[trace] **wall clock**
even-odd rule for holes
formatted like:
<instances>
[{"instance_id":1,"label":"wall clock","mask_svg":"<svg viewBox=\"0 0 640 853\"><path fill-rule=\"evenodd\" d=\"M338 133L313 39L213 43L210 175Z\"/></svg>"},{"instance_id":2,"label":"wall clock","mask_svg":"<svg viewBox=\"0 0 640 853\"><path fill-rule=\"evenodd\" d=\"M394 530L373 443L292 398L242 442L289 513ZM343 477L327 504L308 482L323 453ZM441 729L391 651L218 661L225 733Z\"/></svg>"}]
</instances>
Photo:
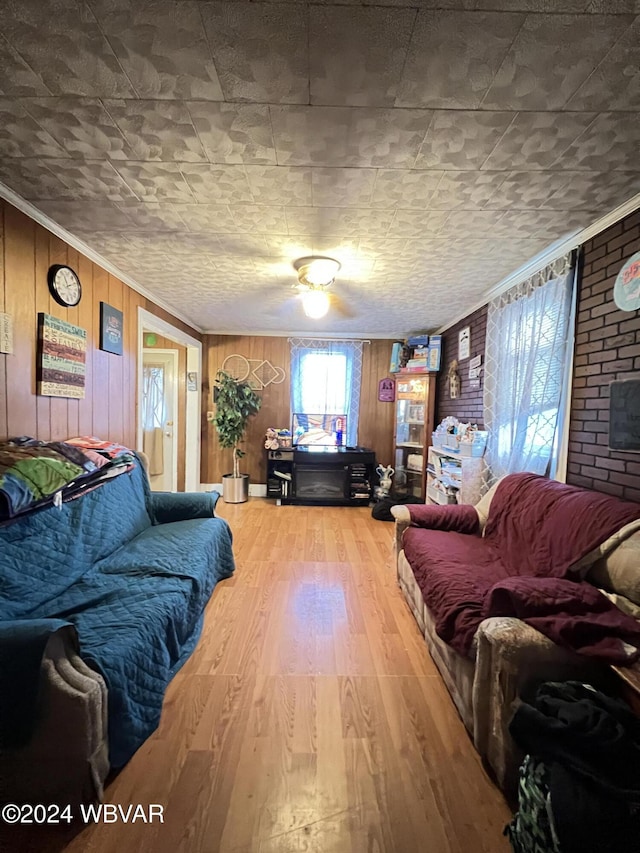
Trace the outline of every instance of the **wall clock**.
<instances>
[{"instance_id":1,"label":"wall clock","mask_svg":"<svg viewBox=\"0 0 640 853\"><path fill-rule=\"evenodd\" d=\"M82 291L80 280L75 271L68 266L64 265L52 265L48 272L48 283L50 291L54 299L61 305L65 307L72 307L76 305L80 302Z\"/></svg>"}]
</instances>

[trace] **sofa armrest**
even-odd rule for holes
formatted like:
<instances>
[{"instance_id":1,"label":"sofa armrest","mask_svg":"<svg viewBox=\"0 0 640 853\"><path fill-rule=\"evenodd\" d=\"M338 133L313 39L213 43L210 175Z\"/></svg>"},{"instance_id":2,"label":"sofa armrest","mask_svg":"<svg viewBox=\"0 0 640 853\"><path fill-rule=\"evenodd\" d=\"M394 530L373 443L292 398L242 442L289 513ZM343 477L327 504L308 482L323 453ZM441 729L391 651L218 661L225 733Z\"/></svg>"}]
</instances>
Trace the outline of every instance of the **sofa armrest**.
<instances>
[{"instance_id":1,"label":"sofa armrest","mask_svg":"<svg viewBox=\"0 0 640 853\"><path fill-rule=\"evenodd\" d=\"M514 796L517 788L518 768L524 755L513 741L509 732L509 723L520 701L532 699L539 684L545 681L580 680L589 682L606 689L611 684L612 674L608 665L558 646L539 632L518 619L509 617L493 617L483 621L476 632L476 664L473 688L473 721L474 743L478 752L488 763L495 774L498 784L508 796Z\"/></svg>"},{"instance_id":2,"label":"sofa armrest","mask_svg":"<svg viewBox=\"0 0 640 853\"><path fill-rule=\"evenodd\" d=\"M474 506L467 504L435 505L430 504L410 504L405 506L409 514L411 524L418 527L443 531L452 531L467 534L473 534L479 532L479 516Z\"/></svg>"},{"instance_id":3,"label":"sofa armrest","mask_svg":"<svg viewBox=\"0 0 640 853\"><path fill-rule=\"evenodd\" d=\"M394 531L394 548L396 559L397 560L398 555L402 549L402 536L404 532L411 524L411 519L407 505L394 505L390 510L395 520Z\"/></svg>"},{"instance_id":4,"label":"sofa armrest","mask_svg":"<svg viewBox=\"0 0 640 853\"><path fill-rule=\"evenodd\" d=\"M215 508L220 495L216 491L203 493L194 492L184 493L154 492L150 494L149 509L153 524L159 524L184 520L202 518L209 518L215 516Z\"/></svg>"}]
</instances>

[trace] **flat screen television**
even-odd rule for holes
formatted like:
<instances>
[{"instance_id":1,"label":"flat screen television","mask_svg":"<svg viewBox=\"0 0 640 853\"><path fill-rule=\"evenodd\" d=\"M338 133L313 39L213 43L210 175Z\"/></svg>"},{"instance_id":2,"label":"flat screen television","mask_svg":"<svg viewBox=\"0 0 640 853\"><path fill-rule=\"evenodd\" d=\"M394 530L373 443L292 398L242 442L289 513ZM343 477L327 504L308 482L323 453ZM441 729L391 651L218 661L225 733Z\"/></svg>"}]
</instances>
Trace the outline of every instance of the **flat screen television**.
<instances>
[{"instance_id":1,"label":"flat screen television","mask_svg":"<svg viewBox=\"0 0 640 853\"><path fill-rule=\"evenodd\" d=\"M292 437L294 446L346 446L347 439L346 428L346 415L326 414L311 414L293 413L292 418Z\"/></svg>"}]
</instances>

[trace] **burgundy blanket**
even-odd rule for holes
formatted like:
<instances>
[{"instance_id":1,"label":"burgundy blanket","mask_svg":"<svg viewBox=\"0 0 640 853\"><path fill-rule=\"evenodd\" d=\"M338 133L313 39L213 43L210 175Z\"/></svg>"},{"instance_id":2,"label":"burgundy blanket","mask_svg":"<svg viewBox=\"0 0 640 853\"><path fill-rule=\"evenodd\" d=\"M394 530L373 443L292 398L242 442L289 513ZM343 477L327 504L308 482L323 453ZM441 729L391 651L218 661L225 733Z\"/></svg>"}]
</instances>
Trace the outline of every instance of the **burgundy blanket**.
<instances>
[{"instance_id":1,"label":"burgundy blanket","mask_svg":"<svg viewBox=\"0 0 640 853\"><path fill-rule=\"evenodd\" d=\"M492 500L484 537L467 532L469 523L466 512L459 515L457 529L450 511L464 507L415 507L423 512L418 526L408 528L403 535L403 547L427 606L433 615L438 636L463 655L469 655L475 633L481 621L491 614L489 593L495 585L514 577L546 577L550 620L534 625L548 635L553 621L554 638L562 636L562 625L571 620L571 613L558 610L553 589L554 579L572 578L571 567L627 523L640 518L640 505L548 480L535 474L511 474L501 481ZM580 630L580 647L588 648L588 616L584 616ZM599 656L606 657L605 648L597 643L603 631L594 624L593 642ZM621 612L603 596L599 614L608 611L612 618ZM532 618L543 618L538 601ZM523 606L519 605L519 617L529 622ZM629 643L635 645L635 636L624 634ZM568 642L575 639L576 633L567 632ZM426 509L432 510L433 518L430 522ZM428 525L439 528L425 530ZM625 629L620 623L621 637Z\"/></svg>"}]
</instances>

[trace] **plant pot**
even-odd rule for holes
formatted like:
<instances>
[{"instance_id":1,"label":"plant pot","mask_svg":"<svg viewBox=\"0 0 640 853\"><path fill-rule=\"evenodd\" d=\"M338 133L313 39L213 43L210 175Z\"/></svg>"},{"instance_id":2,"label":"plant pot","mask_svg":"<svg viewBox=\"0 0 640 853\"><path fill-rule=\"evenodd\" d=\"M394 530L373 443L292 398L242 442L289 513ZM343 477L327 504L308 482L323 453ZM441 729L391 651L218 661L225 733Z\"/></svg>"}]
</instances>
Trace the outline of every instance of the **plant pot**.
<instances>
[{"instance_id":1,"label":"plant pot","mask_svg":"<svg viewBox=\"0 0 640 853\"><path fill-rule=\"evenodd\" d=\"M241 503L248 501L249 489L249 474L240 474L237 478L232 474L227 474L222 476L223 492L223 498L226 503Z\"/></svg>"}]
</instances>

